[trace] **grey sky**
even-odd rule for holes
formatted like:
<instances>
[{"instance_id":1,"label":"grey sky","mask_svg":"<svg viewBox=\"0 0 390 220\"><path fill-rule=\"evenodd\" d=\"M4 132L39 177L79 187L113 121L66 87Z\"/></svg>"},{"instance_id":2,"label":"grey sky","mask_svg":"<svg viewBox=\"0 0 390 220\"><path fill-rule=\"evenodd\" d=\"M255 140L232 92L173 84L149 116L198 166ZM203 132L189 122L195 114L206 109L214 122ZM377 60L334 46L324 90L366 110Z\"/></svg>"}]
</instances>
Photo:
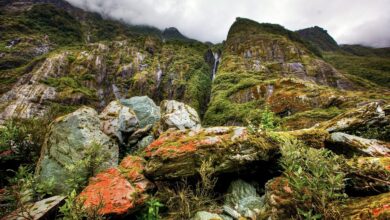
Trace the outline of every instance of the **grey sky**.
<instances>
[{"instance_id":1,"label":"grey sky","mask_svg":"<svg viewBox=\"0 0 390 220\"><path fill-rule=\"evenodd\" d=\"M234 21L236 17L245 17L261 22L278 23L291 30L295 30L317 25L326 29L335 39L340 44L362 44L377 47L390 47L390 0L66 0L71 3L82 8L106 14L114 18L123 20L133 24L143 24L155 26L161 29L173 26L178 28L181 32L189 37L203 41L220 42L225 39L230 26Z\"/></svg>"}]
</instances>

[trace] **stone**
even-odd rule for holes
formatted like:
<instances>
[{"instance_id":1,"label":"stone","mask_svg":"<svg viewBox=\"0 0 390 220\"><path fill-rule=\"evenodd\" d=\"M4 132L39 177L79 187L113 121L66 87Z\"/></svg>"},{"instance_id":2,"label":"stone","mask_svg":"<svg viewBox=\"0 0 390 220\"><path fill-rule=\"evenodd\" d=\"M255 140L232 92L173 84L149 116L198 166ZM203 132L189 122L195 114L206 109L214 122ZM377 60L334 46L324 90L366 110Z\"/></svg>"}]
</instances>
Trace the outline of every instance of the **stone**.
<instances>
[{"instance_id":1,"label":"stone","mask_svg":"<svg viewBox=\"0 0 390 220\"><path fill-rule=\"evenodd\" d=\"M89 185L80 193L79 197L83 203L84 207L88 209L101 206L98 212L103 215L114 215L118 216L132 213L142 206L149 197L146 191L154 187L152 183L146 179L142 173L144 168L145 162L142 158L134 156L128 156L123 159L118 168L111 168L101 173L90 179Z\"/></svg>"},{"instance_id":2,"label":"stone","mask_svg":"<svg viewBox=\"0 0 390 220\"><path fill-rule=\"evenodd\" d=\"M64 196L52 196L54 197L47 198L32 204L26 204L26 210L22 210L18 209L13 212L10 214L2 218L2 220L21 220L30 219L39 220L50 219L54 219L56 211L59 207L64 201L66 197Z\"/></svg>"},{"instance_id":3,"label":"stone","mask_svg":"<svg viewBox=\"0 0 390 220\"><path fill-rule=\"evenodd\" d=\"M222 220L224 219L217 214L212 213L204 211L198 211L192 219L193 220Z\"/></svg>"},{"instance_id":4,"label":"stone","mask_svg":"<svg viewBox=\"0 0 390 220\"><path fill-rule=\"evenodd\" d=\"M138 96L128 99L122 99L121 102L123 105L128 107L132 109L135 113L139 121L139 124L140 128L144 128L148 125L152 125L160 120L160 109L153 101L153 100L146 96Z\"/></svg>"},{"instance_id":5,"label":"stone","mask_svg":"<svg viewBox=\"0 0 390 220\"><path fill-rule=\"evenodd\" d=\"M335 132L330 135L329 141L334 145L332 148L342 148L340 149L333 149L336 151L349 152L356 153L367 156L385 156L390 157L390 143L385 142L374 139L367 139L352 135L340 132Z\"/></svg>"},{"instance_id":6,"label":"stone","mask_svg":"<svg viewBox=\"0 0 390 220\"><path fill-rule=\"evenodd\" d=\"M160 125L164 131L170 128L173 128L181 130L190 129L196 129L201 127L201 123L200 118L196 110L189 106L181 102L173 100L164 100L160 105L161 110L161 114Z\"/></svg>"},{"instance_id":7,"label":"stone","mask_svg":"<svg viewBox=\"0 0 390 220\"><path fill-rule=\"evenodd\" d=\"M145 170L146 175L152 179L157 180L165 180L174 179L196 175L197 171L203 160L212 159L213 163L213 168L216 173L225 173L236 172L241 170L250 169L249 165L255 161L268 161L275 158L279 150L279 145L262 134L250 134L245 127L211 127L197 130L173 131L169 130L148 146L144 151L148 163Z\"/></svg>"},{"instance_id":8,"label":"stone","mask_svg":"<svg viewBox=\"0 0 390 220\"><path fill-rule=\"evenodd\" d=\"M128 107L123 105L118 101L113 101L99 114L100 123L100 127L103 132L107 135L111 137L116 137L122 145L124 141L126 134L133 132L138 128L139 123L135 113Z\"/></svg>"},{"instance_id":9,"label":"stone","mask_svg":"<svg viewBox=\"0 0 390 220\"><path fill-rule=\"evenodd\" d=\"M96 154L103 157L104 159L99 166L94 168L93 173L96 173L100 171L117 165L119 150L116 143L100 130L100 123L97 112L93 109L89 107L82 107L74 112L56 119L51 124L43 145L40 158L37 167L36 173L41 180L54 179L55 187L55 193L63 193L67 192L68 188L66 181L71 173L65 168L70 165L75 165L86 156L86 153L93 144L99 144L101 147ZM80 171L79 176L85 178L89 178L88 173L86 169L77 167Z\"/></svg>"},{"instance_id":10,"label":"stone","mask_svg":"<svg viewBox=\"0 0 390 220\"><path fill-rule=\"evenodd\" d=\"M261 198L256 191L255 187L248 183L244 181L239 179L232 182L229 187L228 192L225 198L225 206L229 206L238 212L242 216L251 219L256 219L264 205L264 198ZM236 216L231 216L234 217Z\"/></svg>"}]
</instances>

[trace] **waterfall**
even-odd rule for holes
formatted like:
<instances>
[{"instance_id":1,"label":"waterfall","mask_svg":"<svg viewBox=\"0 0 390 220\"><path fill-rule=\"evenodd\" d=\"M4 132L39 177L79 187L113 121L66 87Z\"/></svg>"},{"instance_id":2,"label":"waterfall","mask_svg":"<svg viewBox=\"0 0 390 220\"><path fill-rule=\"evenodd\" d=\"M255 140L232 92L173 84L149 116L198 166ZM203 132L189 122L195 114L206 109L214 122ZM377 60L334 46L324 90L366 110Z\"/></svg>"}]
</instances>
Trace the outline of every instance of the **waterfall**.
<instances>
[{"instance_id":1,"label":"waterfall","mask_svg":"<svg viewBox=\"0 0 390 220\"><path fill-rule=\"evenodd\" d=\"M158 69L157 73L156 74L157 87L159 87L161 80L162 75L163 73L161 69Z\"/></svg>"},{"instance_id":2,"label":"waterfall","mask_svg":"<svg viewBox=\"0 0 390 220\"><path fill-rule=\"evenodd\" d=\"M219 62L220 62L220 54L218 52L214 52L216 53L213 53L214 57L214 63L212 73L212 80L214 80L217 70Z\"/></svg>"}]
</instances>

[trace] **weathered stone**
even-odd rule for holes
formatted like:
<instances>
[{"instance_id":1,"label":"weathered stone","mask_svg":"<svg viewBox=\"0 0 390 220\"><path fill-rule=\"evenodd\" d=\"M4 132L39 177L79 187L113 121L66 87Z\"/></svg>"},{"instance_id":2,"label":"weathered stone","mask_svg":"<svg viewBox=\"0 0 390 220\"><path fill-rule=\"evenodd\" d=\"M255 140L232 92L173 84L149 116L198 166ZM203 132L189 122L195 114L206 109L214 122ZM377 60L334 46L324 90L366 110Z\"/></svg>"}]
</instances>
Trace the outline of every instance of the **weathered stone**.
<instances>
[{"instance_id":1,"label":"weathered stone","mask_svg":"<svg viewBox=\"0 0 390 220\"><path fill-rule=\"evenodd\" d=\"M198 211L192 219L193 220L224 220L217 214L216 214L204 211Z\"/></svg>"},{"instance_id":2,"label":"weathered stone","mask_svg":"<svg viewBox=\"0 0 390 220\"><path fill-rule=\"evenodd\" d=\"M335 132L330 135L329 141L335 146L331 148L343 148L338 151L347 152L349 151L368 156L390 156L390 143L385 142L372 139L367 139L344 133L340 132ZM333 149L336 151L339 149Z\"/></svg>"},{"instance_id":3,"label":"weathered stone","mask_svg":"<svg viewBox=\"0 0 390 220\"><path fill-rule=\"evenodd\" d=\"M136 147L138 148L136 149L143 149L147 147L149 145L155 140L153 136L151 135L149 135L145 137L137 143Z\"/></svg>"},{"instance_id":4,"label":"weathered stone","mask_svg":"<svg viewBox=\"0 0 390 220\"><path fill-rule=\"evenodd\" d=\"M173 100L164 100L160 106L161 110L161 114L160 125L164 131L170 128L175 128L180 130L189 129L193 129L200 128L200 119L196 110L189 106L183 103Z\"/></svg>"},{"instance_id":5,"label":"weathered stone","mask_svg":"<svg viewBox=\"0 0 390 220\"><path fill-rule=\"evenodd\" d=\"M263 213L267 212L271 219L290 219L292 215L291 210L295 211L295 209L292 198L293 196L293 192L291 188L287 179L283 177L277 177L267 182L265 186L264 204L265 204L264 208L262 211Z\"/></svg>"},{"instance_id":6,"label":"weathered stone","mask_svg":"<svg viewBox=\"0 0 390 220\"><path fill-rule=\"evenodd\" d=\"M189 130L181 131L168 131L162 135L145 149L145 154L148 161L146 168L146 174L153 179L158 180L167 179L171 179L195 175L203 160L211 158L213 162L213 167L217 173L225 173L248 169L251 168L247 166L255 161L267 161L275 158L279 148L277 144L265 135L259 134L255 135L248 132L246 128L242 127L213 127L209 128L205 128L194 131Z\"/></svg>"},{"instance_id":7,"label":"weathered stone","mask_svg":"<svg viewBox=\"0 0 390 220\"><path fill-rule=\"evenodd\" d=\"M138 120L134 112L130 108L123 105L118 101L113 101L100 113L99 117L101 124L100 128L106 135L111 136L117 137L120 143L123 144L124 142L124 136L128 133L133 132L138 126Z\"/></svg>"},{"instance_id":8,"label":"weathered stone","mask_svg":"<svg viewBox=\"0 0 390 220\"><path fill-rule=\"evenodd\" d=\"M384 107L378 102L372 102L358 108L348 111L330 120L315 126L315 127L324 129L330 132L344 131L353 130L362 127L373 125L381 126L381 125L390 123L390 116L389 112L384 111L384 108L390 110L388 106Z\"/></svg>"},{"instance_id":9,"label":"weathered stone","mask_svg":"<svg viewBox=\"0 0 390 220\"><path fill-rule=\"evenodd\" d=\"M37 165L37 173L41 180L54 179L56 193L63 193L67 191L68 187L65 180L71 175L65 167L69 165L75 165L85 157L86 151L95 143L102 147L95 153L105 159L103 162L92 171L95 173L110 167L116 166L118 162L118 145L100 130L100 123L97 112L93 109L88 107L83 107L72 113L58 118L50 125L50 129L45 140L39 161ZM80 177L88 178L88 173L86 169L78 167L81 171L79 172Z\"/></svg>"},{"instance_id":10,"label":"weathered stone","mask_svg":"<svg viewBox=\"0 0 390 220\"><path fill-rule=\"evenodd\" d=\"M350 199L345 206L340 207L340 212L342 215L343 219L354 219L358 220L373 219L390 219L390 192L374 196Z\"/></svg>"},{"instance_id":11,"label":"weathered stone","mask_svg":"<svg viewBox=\"0 0 390 220\"><path fill-rule=\"evenodd\" d=\"M129 99L122 99L121 102L124 105L131 108L135 113L139 121L139 124L141 128L143 128L148 125L152 125L160 120L160 109L153 101L153 100L146 96L137 96Z\"/></svg>"},{"instance_id":12,"label":"weathered stone","mask_svg":"<svg viewBox=\"0 0 390 220\"><path fill-rule=\"evenodd\" d=\"M256 191L255 187L248 183L242 180L236 180L231 183L229 187L228 193L225 199L225 205L229 206L236 210L241 216L246 217L252 219L256 219L264 205L264 199L259 196ZM236 216L231 216L234 217Z\"/></svg>"},{"instance_id":13,"label":"weathered stone","mask_svg":"<svg viewBox=\"0 0 390 220\"><path fill-rule=\"evenodd\" d=\"M52 219L55 217L55 213L58 208L63 202L65 198L65 196L54 196L37 202L33 204L26 204L25 206L25 210L22 210L18 209L10 214L2 218L2 220L20 220L31 219L35 220Z\"/></svg>"},{"instance_id":14,"label":"weathered stone","mask_svg":"<svg viewBox=\"0 0 390 220\"><path fill-rule=\"evenodd\" d=\"M79 197L83 203L85 208L90 209L101 206L98 212L103 215L123 215L131 213L135 211L144 204L148 197L146 191L152 188L153 184L146 179L142 174L145 162L142 158L134 156L129 156L124 158L118 168L111 168L90 179L90 183L81 193Z\"/></svg>"}]
</instances>

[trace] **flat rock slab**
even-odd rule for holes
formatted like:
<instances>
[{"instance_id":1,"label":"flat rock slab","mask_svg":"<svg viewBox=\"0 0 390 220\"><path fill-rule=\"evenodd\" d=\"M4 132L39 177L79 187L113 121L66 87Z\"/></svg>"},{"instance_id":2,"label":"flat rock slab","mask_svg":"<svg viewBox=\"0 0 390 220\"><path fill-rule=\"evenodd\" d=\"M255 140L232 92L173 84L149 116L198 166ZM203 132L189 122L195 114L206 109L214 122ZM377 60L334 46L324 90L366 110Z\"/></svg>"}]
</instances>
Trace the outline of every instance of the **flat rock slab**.
<instances>
[{"instance_id":1,"label":"flat rock slab","mask_svg":"<svg viewBox=\"0 0 390 220\"><path fill-rule=\"evenodd\" d=\"M9 215L1 219L4 220L20 220L31 219L35 220L50 219L50 214L52 214L59 207L66 197L64 196L54 196L49 198L42 200L30 205L27 205L27 210L23 212L19 210L17 210Z\"/></svg>"}]
</instances>

